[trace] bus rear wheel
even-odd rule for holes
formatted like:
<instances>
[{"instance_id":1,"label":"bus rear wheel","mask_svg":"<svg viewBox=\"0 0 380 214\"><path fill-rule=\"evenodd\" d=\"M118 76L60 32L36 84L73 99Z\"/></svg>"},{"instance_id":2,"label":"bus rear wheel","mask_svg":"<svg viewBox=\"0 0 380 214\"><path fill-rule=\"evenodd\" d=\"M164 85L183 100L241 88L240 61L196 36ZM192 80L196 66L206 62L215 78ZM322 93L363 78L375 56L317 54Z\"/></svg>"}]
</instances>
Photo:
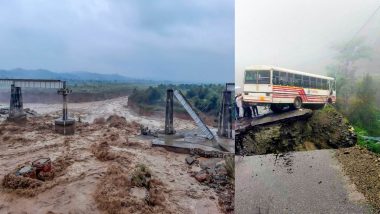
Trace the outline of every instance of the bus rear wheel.
<instances>
[{"instance_id":1,"label":"bus rear wheel","mask_svg":"<svg viewBox=\"0 0 380 214\"><path fill-rule=\"evenodd\" d=\"M292 105L291 106L292 109L300 109L302 106L302 99L300 97L296 97Z\"/></svg>"}]
</instances>

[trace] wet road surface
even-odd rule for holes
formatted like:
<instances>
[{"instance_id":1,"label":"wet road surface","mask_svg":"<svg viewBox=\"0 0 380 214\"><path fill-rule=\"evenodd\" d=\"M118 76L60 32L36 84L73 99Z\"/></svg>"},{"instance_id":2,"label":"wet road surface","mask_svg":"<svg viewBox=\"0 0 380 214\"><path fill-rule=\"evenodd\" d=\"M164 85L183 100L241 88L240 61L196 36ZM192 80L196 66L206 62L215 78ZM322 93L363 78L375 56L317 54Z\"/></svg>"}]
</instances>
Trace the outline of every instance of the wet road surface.
<instances>
[{"instance_id":1,"label":"wet road surface","mask_svg":"<svg viewBox=\"0 0 380 214\"><path fill-rule=\"evenodd\" d=\"M364 196L355 190L355 186L349 182L348 178L344 175L338 162L333 156L335 150L314 150L316 151L296 152L274 155L275 154L244 157L236 157L235 182L235 210L237 214L250 213L369 213L370 209L365 203Z\"/></svg>"}]
</instances>

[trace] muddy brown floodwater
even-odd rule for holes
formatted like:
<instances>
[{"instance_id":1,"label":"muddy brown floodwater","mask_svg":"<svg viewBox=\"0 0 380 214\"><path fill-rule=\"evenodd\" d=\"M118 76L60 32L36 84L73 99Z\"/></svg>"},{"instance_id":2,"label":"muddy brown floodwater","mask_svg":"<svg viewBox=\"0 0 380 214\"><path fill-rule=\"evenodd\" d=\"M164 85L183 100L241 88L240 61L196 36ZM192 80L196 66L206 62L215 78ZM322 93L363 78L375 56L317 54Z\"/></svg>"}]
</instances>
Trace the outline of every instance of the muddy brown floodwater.
<instances>
[{"instance_id":1,"label":"muddy brown floodwater","mask_svg":"<svg viewBox=\"0 0 380 214\"><path fill-rule=\"evenodd\" d=\"M145 192L139 187L129 187L128 197L133 197L136 203L128 204L130 210L137 212L188 213L222 213L218 204L218 195L213 188L201 184L188 174L193 171L200 170L195 166L190 166L185 162L186 155L169 152L161 148L152 148L150 140L139 137L139 124L148 125L153 128L163 128L164 119L157 117L140 117L127 108L128 97L124 97L105 101L69 104L69 113L76 118L81 117L82 123L77 123L76 133L72 136L62 136L53 132L53 120L60 115L61 104L25 104L25 106L38 112L40 116L28 118L28 122L22 125L9 123L4 121L0 123L0 179L18 167L41 157L49 157L53 162L59 158L65 157L70 160L70 164L56 177L49 181L45 181L42 188L35 189L36 194L27 194L23 191L1 187L0 202L0 213L46 213L50 211L56 213L104 213L105 211L95 196L96 192L104 191L102 183L108 182L107 177L113 167L119 167L127 179L131 178L133 170L142 164L149 168L152 178L157 182L151 193L159 202L152 200L142 209L132 206L140 206L148 200L144 197ZM195 128L194 124L190 121L175 119L175 126L179 129ZM115 120L119 120L121 116L125 118L124 126L111 125L114 119L106 120L112 115L118 115ZM103 120L92 121L100 117L106 118ZM105 153L99 150L105 148Z\"/></svg>"}]
</instances>

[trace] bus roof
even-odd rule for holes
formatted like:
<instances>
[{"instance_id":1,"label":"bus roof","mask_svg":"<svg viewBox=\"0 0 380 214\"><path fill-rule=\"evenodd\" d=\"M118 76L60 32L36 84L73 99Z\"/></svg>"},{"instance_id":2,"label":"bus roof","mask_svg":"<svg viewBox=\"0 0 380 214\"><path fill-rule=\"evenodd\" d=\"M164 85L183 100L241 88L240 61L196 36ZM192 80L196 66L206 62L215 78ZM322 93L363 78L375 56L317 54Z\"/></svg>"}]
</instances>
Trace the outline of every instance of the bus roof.
<instances>
[{"instance_id":1,"label":"bus roof","mask_svg":"<svg viewBox=\"0 0 380 214\"><path fill-rule=\"evenodd\" d=\"M334 78L326 76L320 75L304 72L299 71L295 70L287 69L274 66L266 65L251 65L253 66L249 66L244 70L273 70L285 72L297 74L302 75L306 75L312 77L320 78L325 79L334 80Z\"/></svg>"}]
</instances>

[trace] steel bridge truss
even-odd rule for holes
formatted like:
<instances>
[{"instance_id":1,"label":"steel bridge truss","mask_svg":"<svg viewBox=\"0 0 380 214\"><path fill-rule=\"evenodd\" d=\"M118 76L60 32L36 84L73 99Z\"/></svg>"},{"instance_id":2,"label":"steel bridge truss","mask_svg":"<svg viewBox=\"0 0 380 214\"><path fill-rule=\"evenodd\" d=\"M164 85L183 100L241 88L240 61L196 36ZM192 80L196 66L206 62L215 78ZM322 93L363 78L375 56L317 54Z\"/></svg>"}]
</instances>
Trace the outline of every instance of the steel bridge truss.
<instances>
[{"instance_id":1,"label":"steel bridge truss","mask_svg":"<svg viewBox=\"0 0 380 214\"><path fill-rule=\"evenodd\" d=\"M10 87L13 85L15 86L13 87L32 88L43 88L56 89L60 89L65 87L65 81L57 80L36 79L0 79L0 88L6 88Z\"/></svg>"}]
</instances>

